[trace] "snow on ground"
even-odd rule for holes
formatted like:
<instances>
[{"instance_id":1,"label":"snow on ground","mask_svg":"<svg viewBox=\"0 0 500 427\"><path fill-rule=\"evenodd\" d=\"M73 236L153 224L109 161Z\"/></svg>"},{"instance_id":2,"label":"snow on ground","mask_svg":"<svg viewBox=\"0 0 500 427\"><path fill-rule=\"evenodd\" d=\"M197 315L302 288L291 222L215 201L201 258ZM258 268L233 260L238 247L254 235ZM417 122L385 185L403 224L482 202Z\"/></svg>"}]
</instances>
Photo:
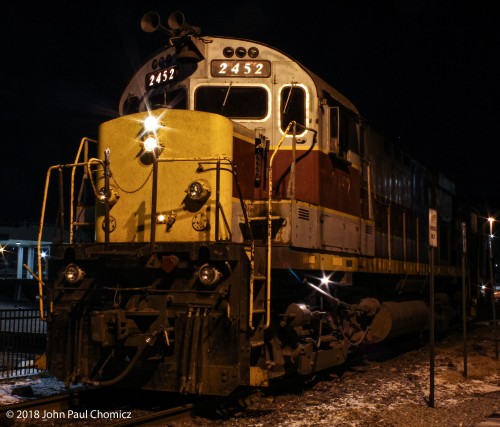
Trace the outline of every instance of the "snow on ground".
<instances>
[{"instance_id":1,"label":"snow on ground","mask_svg":"<svg viewBox=\"0 0 500 427\"><path fill-rule=\"evenodd\" d=\"M468 377L463 377L463 343L456 336L439 343L436 348L435 371L434 407L429 407L430 376L428 347L423 347L389 360L368 360L363 364L338 375L333 374L328 378L322 378L308 388L291 393L275 394L266 394L245 410L227 420L212 420L200 417L177 424L178 426L191 427L202 425L206 427L265 427L269 426L288 427L332 426L339 427L432 427L475 426L496 411L500 411L500 362L494 358L494 347L489 326L471 332L468 350Z\"/></svg>"},{"instance_id":2,"label":"snow on ground","mask_svg":"<svg viewBox=\"0 0 500 427\"><path fill-rule=\"evenodd\" d=\"M66 392L65 383L42 373L42 374L33 375L28 377L15 377L0 379L0 405L4 405L13 404L28 400L45 397ZM21 387L30 387L33 393L34 394L31 396L22 397L12 393L16 391L14 390Z\"/></svg>"},{"instance_id":3,"label":"snow on ground","mask_svg":"<svg viewBox=\"0 0 500 427\"><path fill-rule=\"evenodd\" d=\"M368 359L363 363L341 373L332 373L328 376L323 375L300 390L289 391L285 393L264 393L247 408L238 412L228 419L210 419L199 416L194 418L177 422L175 426L196 427L202 425L206 427L265 427L269 426L298 427L308 426L365 427L423 427L474 426L496 411L500 411L500 362L494 358L494 347L489 327L472 332L468 349L468 378L463 377L463 345L460 338L453 338L437 344L435 362L435 408L430 408L428 404L430 385L428 348L424 346L389 360L378 360ZM0 380L0 405L14 403L27 399L12 395L13 388L21 386L31 386L35 398L66 391L64 383L48 376L39 375L35 377Z\"/></svg>"}]
</instances>

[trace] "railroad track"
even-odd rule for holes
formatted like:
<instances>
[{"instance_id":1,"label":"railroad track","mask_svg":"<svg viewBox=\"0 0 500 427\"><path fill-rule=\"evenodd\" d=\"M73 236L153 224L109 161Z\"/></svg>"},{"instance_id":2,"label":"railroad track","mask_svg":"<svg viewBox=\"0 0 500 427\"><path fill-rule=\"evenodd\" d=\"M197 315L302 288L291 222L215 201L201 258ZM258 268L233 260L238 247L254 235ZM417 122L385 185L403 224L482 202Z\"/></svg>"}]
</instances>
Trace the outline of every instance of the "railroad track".
<instances>
[{"instance_id":1,"label":"railroad track","mask_svg":"<svg viewBox=\"0 0 500 427\"><path fill-rule=\"evenodd\" d=\"M43 415L50 412L52 413L68 411L71 397L71 393L64 393L40 399L37 399L13 404L0 406L0 425L13 425L22 421L23 423L30 420L36 421L42 419Z\"/></svg>"},{"instance_id":2,"label":"railroad track","mask_svg":"<svg viewBox=\"0 0 500 427\"><path fill-rule=\"evenodd\" d=\"M107 427L122 427L131 425L136 426L147 425L149 426L157 424L165 425L165 422L186 417L192 414L195 408L195 404L187 404L179 406L157 411L141 415L134 415L130 414L130 418L122 419L112 422L106 424Z\"/></svg>"},{"instance_id":3,"label":"railroad track","mask_svg":"<svg viewBox=\"0 0 500 427\"><path fill-rule=\"evenodd\" d=\"M176 401L169 401L168 407L161 398L148 399L147 393L142 402L128 395L117 395L106 389L90 389L72 393L64 393L45 398L32 400L9 405L0 406L0 426L11 426L21 424L25 426L38 426L42 425L59 426L65 426L69 424L80 425L102 425L108 427L136 426L147 425L164 425L173 420L187 417L197 412L213 411L218 408L238 406L236 402L246 399L254 393L244 393L234 396L226 401L222 398L183 398Z\"/></svg>"},{"instance_id":4,"label":"railroad track","mask_svg":"<svg viewBox=\"0 0 500 427\"><path fill-rule=\"evenodd\" d=\"M71 403L74 397L70 393L8 405L0 406L0 425L5 426L21 424L37 426L50 423L51 426L84 423L91 421L97 425L103 425L117 427L132 425L136 426L145 425L152 425L189 416L196 407L196 403L189 403L167 408L163 408L155 410L138 410L134 408L102 408L74 407Z\"/></svg>"}]
</instances>

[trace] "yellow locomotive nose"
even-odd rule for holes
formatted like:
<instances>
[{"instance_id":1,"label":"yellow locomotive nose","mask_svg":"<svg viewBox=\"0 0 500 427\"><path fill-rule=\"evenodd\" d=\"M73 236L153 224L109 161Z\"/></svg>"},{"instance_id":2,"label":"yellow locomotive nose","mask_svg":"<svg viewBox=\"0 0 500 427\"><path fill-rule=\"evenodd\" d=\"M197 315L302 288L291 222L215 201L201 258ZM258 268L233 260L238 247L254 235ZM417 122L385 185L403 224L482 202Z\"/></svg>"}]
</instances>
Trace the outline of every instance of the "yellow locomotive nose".
<instances>
[{"instance_id":1,"label":"yellow locomotive nose","mask_svg":"<svg viewBox=\"0 0 500 427\"><path fill-rule=\"evenodd\" d=\"M230 165L233 154L233 125L229 119L215 114L196 111L161 109L120 118L101 124L99 136L99 155L103 157L105 150L109 149L111 184L121 197L119 203L111 207L109 214L114 227L109 232L109 242L149 242L154 235L155 241L186 242L226 240L231 236L230 223L221 219L232 217L233 178ZM97 241L105 241L105 208L103 203L97 205ZM104 171L98 176L97 185L103 188L105 180ZM217 229L209 225L217 223L222 225ZM217 199L211 195L214 191L218 194Z\"/></svg>"}]
</instances>

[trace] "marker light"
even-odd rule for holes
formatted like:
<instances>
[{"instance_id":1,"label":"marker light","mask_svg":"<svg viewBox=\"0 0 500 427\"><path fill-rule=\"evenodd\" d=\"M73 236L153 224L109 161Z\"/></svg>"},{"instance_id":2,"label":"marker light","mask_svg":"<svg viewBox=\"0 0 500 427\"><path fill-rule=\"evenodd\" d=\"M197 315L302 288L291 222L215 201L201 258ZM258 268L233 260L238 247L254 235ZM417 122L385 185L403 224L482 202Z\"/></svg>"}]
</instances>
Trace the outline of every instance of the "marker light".
<instances>
[{"instance_id":1,"label":"marker light","mask_svg":"<svg viewBox=\"0 0 500 427\"><path fill-rule=\"evenodd\" d=\"M83 279L85 275L84 271L79 267L75 264L71 264L66 267L65 273L64 271L65 278L68 283L73 284L77 283Z\"/></svg>"},{"instance_id":2,"label":"marker light","mask_svg":"<svg viewBox=\"0 0 500 427\"><path fill-rule=\"evenodd\" d=\"M220 279L222 275L216 268L208 264L203 264L199 270L198 275L200 282L205 285L213 285L217 283Z\"/></svg>"},{"instance_id":3,"label":"marker light","mask_svg":"<svg viewBox=\"0 0 500 427\"><path fill-rule=\"evenodd\" d=\"M157 118L153 116L149 116L144 120L143 124L144 130L147 132L155 132L159 127L159 123Z\"/></svg>"},{"instance_id":4,"label":"marker light","mask_svg":"<svg viewBox=\"0 0 500 427\"><path fill-rule=\"evenodd\" d=\"M207 200L210 194L210 189L207 183L202 180L199 181L194 181L190 183L186 192L188 196L191 200L201 202Z\"/></svg>"},{"instance_id":5,"label":"marker light","mask_svg":"<svg viewBox=\"0 0 500 427\"><path fill-rule=\"evenodd\" d=\"M171 211L170 213L158 213L156 217L156 224L166 224L166 232L170 231L176 220L177 215L175 211Z\"/></svg>"},{"instance_id":6,"label":"marker light","mask_svg":"<svg viewBox=\"0 0 500 427\"><path fill-rule=\"evenodd\" d=\"M113 187L109 187L109 192L107 192L105 187L101 187L98 194L98 201L102 203L106 203L107 201L110 206L114 206L117 202L120 197L120 196Z\"/></svg>"},{"instance_id":7,"label":"marker light","mask_svg":"<svg viewBox=\"0 0 500 427\"><path fill-rule=\"evenodd\" d=\"M231 58L234 54L234 50L233 48L228 46L223 49L223 55L227 58Z\"/></svg>"},{"instance_id":8,"label":"marker light","mask_svg":"<svg viewBox=\"0 0 500 427\"><path fill-rule=\"evenodd\" d=\"M159 145L157 139L151 136L149 137L143 141L143 146L145 151L148 152L153 152Z\"/></svg>"},{"instance_id":9,"label":"marker light","mask_svg":"<svg viewBox=\"0 0 500 427\"><path fill-rule=\"evenodd\" d=\"M251 58L255 58L259 55L259 51L258 48L254 47L250 47L248 50L248 54Z\"/></svg>"},{"instance_id":10,"label":"marker light","mask_svg":"<svg viewBox=\"0 0 500 427\"><path fill-rule=\"evenodd\" d=\"M241 58L245 57L245 56L247 52L246 48L242 47L237 47L235 51L237 57Z\"/></svg>"}]
</instances>

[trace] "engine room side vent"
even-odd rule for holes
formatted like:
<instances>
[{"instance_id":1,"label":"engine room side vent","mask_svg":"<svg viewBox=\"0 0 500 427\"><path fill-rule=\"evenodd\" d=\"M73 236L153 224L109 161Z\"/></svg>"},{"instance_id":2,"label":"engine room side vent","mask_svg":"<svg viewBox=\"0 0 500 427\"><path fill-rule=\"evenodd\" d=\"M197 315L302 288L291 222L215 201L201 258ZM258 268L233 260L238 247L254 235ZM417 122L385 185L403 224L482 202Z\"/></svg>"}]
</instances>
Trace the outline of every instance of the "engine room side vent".
<instances>
[{"instance_id":1,"label":"engine room side vent","mask_svg":"<svg viewBox=\"0 0 500 427\"><path fill-rule=\"evenodd\" d=\"M370 225L365 224L365 233L368 234L373 234L373 227L374 226Z\"/></svg>"},{"instance_id":2,"label":"engine room side vent","mask_svg":"<svg viewBox=\"0 0 500 427\"><path fill-rule=\"evenodd\" d=\"M300 219L307 220L308 222L309 218L309 210L307 209L302 208L298 208L298 218Z\"/></svg>"}]
</instances>

